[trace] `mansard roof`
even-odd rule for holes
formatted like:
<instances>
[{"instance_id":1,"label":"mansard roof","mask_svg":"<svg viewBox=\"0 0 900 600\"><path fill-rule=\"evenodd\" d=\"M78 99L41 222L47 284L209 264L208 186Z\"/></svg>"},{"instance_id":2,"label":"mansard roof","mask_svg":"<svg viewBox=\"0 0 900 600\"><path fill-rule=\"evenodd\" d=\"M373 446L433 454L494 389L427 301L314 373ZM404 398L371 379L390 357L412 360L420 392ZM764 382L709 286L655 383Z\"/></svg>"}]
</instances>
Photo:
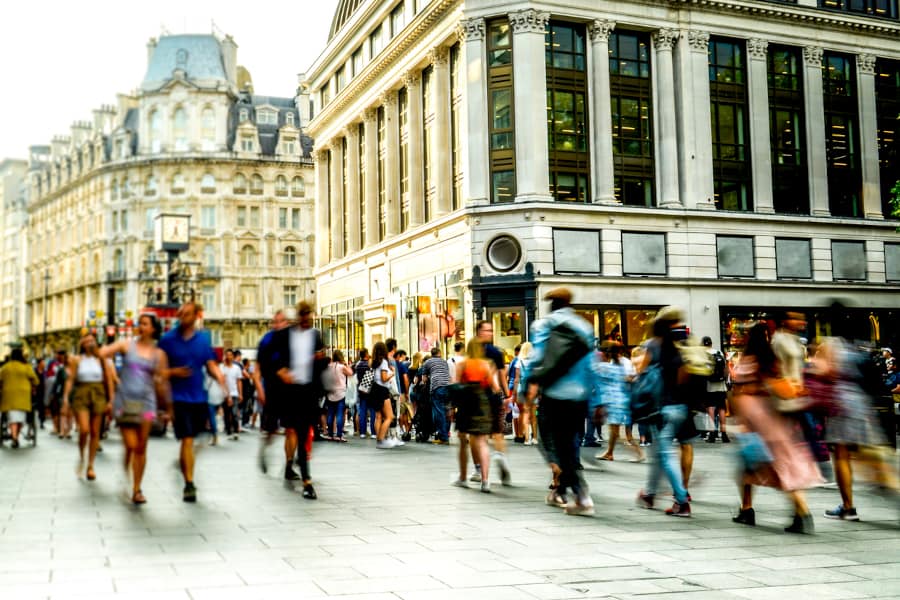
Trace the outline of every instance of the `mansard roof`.
<instances>
[{"instance_id":1,"label":"mansard roof","mask_svg":"<svg viewBox=\"0 0 900 600\"><path fill-rule=\"evenodd\" d=\"M153 50L141 88L145 90L157 90L174 78L173 74L177 70L181 70L188 81L213 81L228 83L220 41L212 34L185 34L183 35L169 35L160 37Z\"/></svg>"}]
</instances>

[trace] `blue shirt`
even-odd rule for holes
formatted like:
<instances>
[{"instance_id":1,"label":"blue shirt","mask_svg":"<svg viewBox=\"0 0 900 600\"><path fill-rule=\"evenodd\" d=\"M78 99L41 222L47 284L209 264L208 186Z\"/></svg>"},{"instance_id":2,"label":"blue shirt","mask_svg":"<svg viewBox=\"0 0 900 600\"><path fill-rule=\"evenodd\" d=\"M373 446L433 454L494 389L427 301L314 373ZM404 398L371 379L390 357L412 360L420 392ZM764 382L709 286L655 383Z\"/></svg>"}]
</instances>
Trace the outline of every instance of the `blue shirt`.
<instances>
[{"instance_id":1,"label":"blue shirt","mask_svg":"<svg viewBox=\"0 0 900 600\"><path fill-rule=\"evenodd\" d=\"M407 392L405 381L403 376L406 375L408 378L409 370L408 364L404 361L395 361L397 369L397 379L398 387L400 394L406 394Z\"/></svg>"},{"instance_id":2,"label":"blue shirt","mask_svg":"<svg viewBox=\"0 0 900 600\"><path fill-rule=\"evenodd\" d=\"M166 353L170 368L187 367L191 370L191 375L186 378L171 377L170 381L173 401L199 404L208 402L207 393L204 384L204 373L207 361L216 360L211 344L209 333L203 330L196 330L191 338L185 339L181 336L180 329L176 328L163 335L159 343L159 348Z\"/></svg>"}]
</instances>

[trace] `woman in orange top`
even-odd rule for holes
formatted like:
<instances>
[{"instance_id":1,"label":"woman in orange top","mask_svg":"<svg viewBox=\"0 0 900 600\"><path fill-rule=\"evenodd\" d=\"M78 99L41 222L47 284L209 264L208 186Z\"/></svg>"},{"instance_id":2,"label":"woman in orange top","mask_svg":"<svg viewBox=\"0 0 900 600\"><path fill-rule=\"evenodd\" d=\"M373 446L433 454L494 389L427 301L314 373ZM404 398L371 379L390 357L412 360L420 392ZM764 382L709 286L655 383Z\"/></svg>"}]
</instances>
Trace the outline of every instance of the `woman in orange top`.
<instances>
[{"instance_id":1,"label":"woman in orange top","mask_svg":"<svg viewBox=\"0 0 900 600\"><path fill-rule=\"evenodd\" d=\"M468 463L467 447L471 441L473 458L482 465L481 476L481 492L490 493L489 474L490 457L487 439L492 430L491 410L489 396L490 392L496 393L500 391L493 362L485 358L483 344L474 338L467 345L466 358L457 365L456 381L466 387L458 406L456 420L460 441L459 463L460 469L459 479L453 484L459 487L468 487L466 483L466 471Z\"/></svg>"}]
</instances>

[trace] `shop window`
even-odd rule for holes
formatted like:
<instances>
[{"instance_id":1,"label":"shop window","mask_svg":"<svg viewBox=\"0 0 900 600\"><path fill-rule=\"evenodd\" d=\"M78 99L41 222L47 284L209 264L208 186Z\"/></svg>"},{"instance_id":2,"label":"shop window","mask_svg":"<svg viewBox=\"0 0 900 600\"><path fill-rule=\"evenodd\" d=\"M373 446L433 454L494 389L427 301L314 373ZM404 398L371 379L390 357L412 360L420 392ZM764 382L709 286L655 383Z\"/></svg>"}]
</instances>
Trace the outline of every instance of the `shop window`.
<instances>
[{"instance_id":1,"label":"shop window","mask_svg":"<svg viewBox=\"0 0 900 600\"><path fill-rule=\"evenodd\" d=\"M559 273L586 273L599 274L601 270L600 237L600 231L594 230L578 230L554 229L553 234L554 272Z\"/></svg>"},{"instance_id":2,"label":"shop window","mask_svg":"<svg viewBox=\"0 0 900 600\"><path fill-rule=\"evenodd\" d=\"M859 281L867 279L867 263L864 241L832 241L832 268L834 280L849 280Z\"/></svg>"},{"instance_id":3,"label":"shop window","mask_svg":"<svg viewBox=\"0 0 900 600\"><path fill-rule=\"evenodd\" d=\"M770 134L774 210L779 213L809 214L809 207L807 166L806 162L804 96L802 72L802 58L799 48L771 46L767 54L767 64Z\"/></svg>"},{"instance_id":4,"label":"shop window","mask_svg":"<svg viewBox=\"0 0 900 600\"><path fill-rule=\"evenodd\" d=\"M859 151L859 127L855 61L852 56L826 52L822 63L826 137L826 148L829 209L833 216L862 217L861 199L862 175Z\"/></svg>"},{"instance_id":5,"label":"shop window","mask_svg":"<svg viewBox=\"0 0 900 600\"><path fill-rule=\"evenodd\" d=\"M896 243L884 244L886 280L890 282L895 282L900 281L900 244Z\"/></svg>"},{"instance_id":6,"label":"shop window","mask_svg":"<svg viewBox=\"0 0 900 600\"><path fill-rule=\"evenodd\" d=\"M667 274L666 246L666 238L664 233L622 233L623 271L624 275L641 276L663 276Z\"/></svg>"},{"instance_id":7,"label":"shop window","mask_svg":"<svg viewBox=\"0 0 900 600\"><path fill-rule=\"evenodd\" d=\"M779 279L811 279L812 275L810 240L806 239L776 239L776 274Z\"/></svg>"},{"instance_id":8,"label":"shop window","mask_svg":"<svg viewBox=\"0 0 900 600\"><path fill-rule=\"evenodd\" d=\"M753 238L749 237L717 236L717 258L718 276L723 277L755 277Z\"/></svg>"}]
</instances>

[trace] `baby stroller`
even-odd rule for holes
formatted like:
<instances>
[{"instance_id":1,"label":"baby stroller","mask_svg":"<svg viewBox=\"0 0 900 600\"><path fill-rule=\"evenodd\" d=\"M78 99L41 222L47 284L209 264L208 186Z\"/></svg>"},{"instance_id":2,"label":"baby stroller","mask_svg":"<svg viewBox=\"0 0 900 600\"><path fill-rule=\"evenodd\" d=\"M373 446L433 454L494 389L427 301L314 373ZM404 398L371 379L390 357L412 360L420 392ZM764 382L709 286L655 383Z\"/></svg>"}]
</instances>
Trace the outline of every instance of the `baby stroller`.
<instances>
[{"instance_id":1,"label":"baby stroller","mask_svg":"<svg viewBox=\"0 0 900 600\"><path fill-rule=\"evenodd\" d=\"M35 409L26 414L25 426L20 434L20 440L24 437L25 440L31 442L32 447L37 446L38 428L38 414ZM8 419L5 412L0 415L0 447L6 441L12 439L9 429Z\"/></svg>"},{"instance_id":2,"label":"baby stroller","mask_svg":"<svg viewBox=\"0 0 900 600\"><path fill-rule=\"evenodd\" d=\"M432 411L432 404L430 394L426 393L417 394L417 402L416 411L413 420L413 429L415 433L415 441L418 443L425 443L429 441L435 430Z\"/></svg>"}]
</instances>

